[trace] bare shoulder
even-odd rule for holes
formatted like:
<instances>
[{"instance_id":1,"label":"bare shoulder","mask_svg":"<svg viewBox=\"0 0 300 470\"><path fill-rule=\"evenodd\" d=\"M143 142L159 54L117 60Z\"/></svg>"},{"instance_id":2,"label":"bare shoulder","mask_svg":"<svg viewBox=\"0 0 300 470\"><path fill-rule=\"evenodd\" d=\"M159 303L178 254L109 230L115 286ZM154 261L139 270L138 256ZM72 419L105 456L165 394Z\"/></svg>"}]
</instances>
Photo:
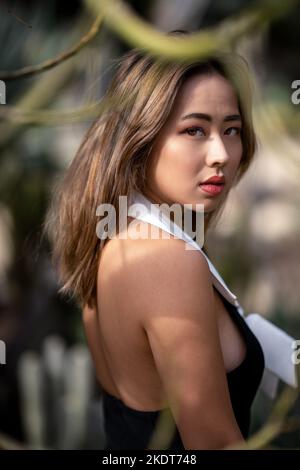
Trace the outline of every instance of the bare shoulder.
<instances>
[{"instance_id":1,"label":"bare shoulder","mask_svg":"<svg viewBox=\"0 0 300 470\"><path fill-rule=\"evenodd\" d=\"M128 284L128 292L133 292L134 296L131 300L141 322L145 328L149 319L163 311L172 312L172 316L189 315L194 316L197 321L201 321L199 309L204 312L209 312L214 304L212 280L208 264L202 253L192 248L183 240L172 237L167 239L155 239L133 240L127 244L126 253L126 277Z\"/></svg>"},{"instance_id":2,"label":"bare shoulder","mask_svg":"<svg viewBox=\"0 0 300 470\"><path fill-rule=\"evenodd\" d=\"M151 225L143 222L141 226L145 236L135 238L133 232L136 229L132 226L128 228L124 239L118 237L110 241L104 249L102 271L106 277L110 277L116 285L123 287L126 291L127 301L132 303L132 307L137 311L141 321L147 321L147 315L153 315L153 309L156 305L159 311L163 307L173 310L175 315L178 300L182 303L189 299L193 298L204 305L205 298L208 303L213 301L213 292L211 276L208 264L202 253L190 247L184 240L178 239L159 229L159 238L152 238L147 230ZM193 309L197 310L198 304Z\"/></svg>"},{"instance_id":3,"label":"bare shoulder","mask_svg":"<svg viewBox=\"0 0 300 470\"><path fill-rule=\"evenodd\" d=\"M202 253L194 249L183 240L172 237L168 239L145 240L140 246L136 245L135 255L132 259L130 272L136 273L135 280L141 294L139 298L140 302L140 311L145 315L143 320L147 321L148 315L153 316L153 311L159 312L163 309L173 312L173 315L179 315L188 309L199 318L199 307L202 306L202 310L214 304L212 280L208 263Z\"/></svg>"}]
</instances>

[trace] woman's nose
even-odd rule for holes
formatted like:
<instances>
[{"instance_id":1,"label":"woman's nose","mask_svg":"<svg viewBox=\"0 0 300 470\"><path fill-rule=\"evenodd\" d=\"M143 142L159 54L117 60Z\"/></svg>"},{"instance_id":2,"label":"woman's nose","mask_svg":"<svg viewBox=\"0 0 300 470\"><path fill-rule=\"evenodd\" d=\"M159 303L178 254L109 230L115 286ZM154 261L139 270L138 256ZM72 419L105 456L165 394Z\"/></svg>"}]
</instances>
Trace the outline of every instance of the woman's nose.
<instances>
[{"instance_id":1,"label":"woman's nose","mask_svg":"<svg viewBox=\"0 0 300 470\"><path fill-rule=\"evenodd\" d=\"M207 146L207 150L206 157L208 166L209 165L213 165L217 163L224 165L228 160L229 159L229 155L225 145L221 137L219 136L212 136L208 139Z\"/></svg>"}]
</instances>

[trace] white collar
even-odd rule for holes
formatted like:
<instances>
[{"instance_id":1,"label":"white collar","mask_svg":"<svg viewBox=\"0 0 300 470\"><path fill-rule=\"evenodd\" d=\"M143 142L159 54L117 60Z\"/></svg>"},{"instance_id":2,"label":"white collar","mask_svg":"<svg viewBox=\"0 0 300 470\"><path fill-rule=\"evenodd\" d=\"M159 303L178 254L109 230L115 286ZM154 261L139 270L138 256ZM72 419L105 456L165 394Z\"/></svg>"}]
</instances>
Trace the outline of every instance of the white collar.
<instances>
[{"instance_id":1,"label":"white collar","mask_svg":"<svg viewBox=\"0 0 300 470\"><path fill-rule=\"evenodd\" d=\"M223 279L207 256L198 244L174 222L171 221L159 208L159 206L154 204L142 194L134 190L129 197L129 202L128 215L156 226L175 236L184 240L202 253L207 260L212 277L212 281L217 290L231 303L244 318L247 324L259 341L263 350L265 362L265 368L260 387L270 398L274 398L276 394L279 378L288 384L294 387L298 387L295 366L292 361L293 345L295 339L287 334L268 320L257 313L252 313L245 316L244 311L237 298L228 287ZM138 204L140 206L132 206Z\"/></svg>"}]
</instances>

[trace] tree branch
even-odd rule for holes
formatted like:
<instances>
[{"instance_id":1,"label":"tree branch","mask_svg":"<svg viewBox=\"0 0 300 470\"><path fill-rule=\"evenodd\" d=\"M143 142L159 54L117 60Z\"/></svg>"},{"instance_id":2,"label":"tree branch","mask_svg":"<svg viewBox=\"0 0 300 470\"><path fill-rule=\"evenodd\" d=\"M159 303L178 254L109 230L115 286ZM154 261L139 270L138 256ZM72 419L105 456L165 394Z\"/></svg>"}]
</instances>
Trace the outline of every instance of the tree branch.
<instances>
[{"instance_id":1,"label":"tree branch","mask_svg":"<svg viewBox=\"0 0 300 470\"><path fill-rule=\"evenodd\" d=\"M98 15L98 16L89 30L79 41L78 43L65 52L56 57L52 59L48 59L40 64L33 66L26 66L20 69L13 71L0 71L0 79L5 81L21 78L27 77L41 73L50 69L65 61L75 55L84 47L90 42L91 42L98 32L103 21L103 14Z\"/></svg>"}]
</instances>

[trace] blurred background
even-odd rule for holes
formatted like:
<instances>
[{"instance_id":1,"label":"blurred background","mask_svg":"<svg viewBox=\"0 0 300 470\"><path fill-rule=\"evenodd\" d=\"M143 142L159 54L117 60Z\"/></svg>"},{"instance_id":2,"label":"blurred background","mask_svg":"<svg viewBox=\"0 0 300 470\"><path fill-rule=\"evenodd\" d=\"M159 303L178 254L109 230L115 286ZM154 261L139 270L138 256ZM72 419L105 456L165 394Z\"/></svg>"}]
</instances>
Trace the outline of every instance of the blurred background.
<instances>
[{"instance_id":1,"label":"blurred background","mask_svg":"<svg viewBox=\"0 0 300 470\"><path fill-rule=\"evenodd\" d=\"M102 449L104 445L104 439L100 388L96 381L81 322L81 313L76 305L57 294L59 286L51 264L47 240L41 238L41 225L49 202L51 187L71 161L85 133L96 115L83 112L100 99L113 75L114 60L131 47L126 37L105 21L97 20L95 2L75 0L71 2L26 0L0 0L0 77L2 81L0 113L0 335L2 354L0 369L0 448ZM292 103L292 82L300 78L300 9L297 2L229 0L159 0L127 1L130 11L159 31L182 29L196 31L206 28L217 28L242 14L247 19L252 13L267 5L267 12L257 27L250 27L236 37L230 46L249 61L255 80L254 121L259 140L259 148L251 168L231 194L221 219L207 243L209 256L232 291L236 293L246 313L258 312L296 338L300 338L300 190L300 171L299 138L300 106ZM300 404L297 398L287 413L286 423L281 432L264 444L264 448L300 448ZM251 435L263 427L275 404L259 393L254 402ZM56 59L50 68L45 61Z\"/></svg>"}]
</instances>

